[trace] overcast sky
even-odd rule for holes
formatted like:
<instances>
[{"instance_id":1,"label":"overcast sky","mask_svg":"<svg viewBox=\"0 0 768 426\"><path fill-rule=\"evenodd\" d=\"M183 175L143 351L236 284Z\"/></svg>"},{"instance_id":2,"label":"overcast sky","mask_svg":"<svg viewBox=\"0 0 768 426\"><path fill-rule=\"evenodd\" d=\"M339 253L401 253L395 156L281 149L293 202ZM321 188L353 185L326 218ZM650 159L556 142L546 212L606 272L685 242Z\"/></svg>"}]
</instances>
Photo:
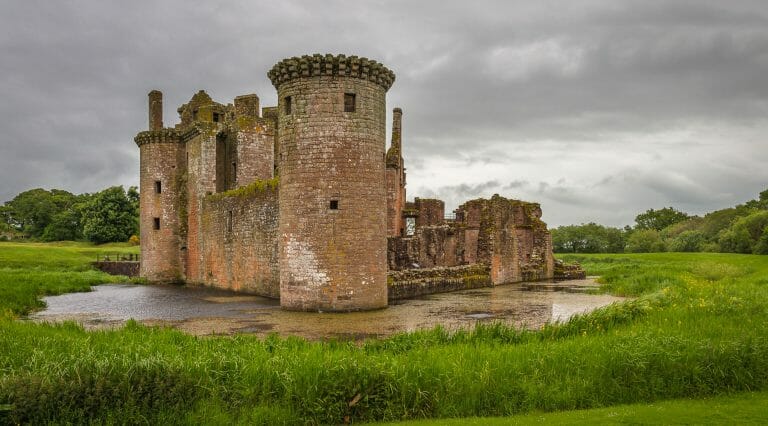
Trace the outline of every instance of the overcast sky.
<instances>
[{"instance_id":1,"label":"overcast sky","mask_svg":"<svg viewBox=\"0 0 768 426\"><path fill-rule=\"evenodd\" d=\"M154 88L164 92L165 126L177 123L176 108L201 88L222 104L241 94L258 93L263 106L276 104L276 94L265 73L284 57L315 53L353 54L379 60L398 76L388 95L388 109L402 107L408 197L439 197L452 209L463 200L495 194L541 203L549 226L595 221L616 227L632 223L635 215L649 208L672 206L696 215L749 200L768 187L768 1L539 1L225 1L68 1L0 0L0 202L37 186L89 193L112 185L138 185L138 150L132 138L147 127L147 93Z\"/></svg>"}]
</instances>

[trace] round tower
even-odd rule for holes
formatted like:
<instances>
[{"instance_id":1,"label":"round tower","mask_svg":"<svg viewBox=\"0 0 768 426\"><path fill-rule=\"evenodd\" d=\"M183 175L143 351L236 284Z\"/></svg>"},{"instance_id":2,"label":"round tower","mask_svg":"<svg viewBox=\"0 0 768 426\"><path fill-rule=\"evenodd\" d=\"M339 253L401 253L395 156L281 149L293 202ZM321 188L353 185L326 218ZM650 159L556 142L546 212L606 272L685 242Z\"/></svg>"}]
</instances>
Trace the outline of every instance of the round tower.
<instances>
[{"instance_id":1,"label":"round tower","mask_svg":"<svg viewBox=\"0 0 768 426\"><path fill-rule=\"evenodd\" d=\"M180 244L181 202L180 191L186 191L182 187L183 163L184 147L178 132L174 129L162 127L162 93L153 89L149 94L149 131L140 132L134 139L140 150L140 233L141 257L140 276L154 282L166 282L177 281L183 278L181 262Z\"/></svg>"},{"instance_id":2,"label":"round tower","mask_svg":"<svg viewBox=\"0 0 768 426\"><path fill-rule=\"evenodd\" d=\"M313 55L286 59L276 64L268 74L278 93L278 164L280 172L278 249L279 253L281 307L291 310L322 311L346 311L375 309L387 306L387 272L385 156L385 95L396 78L391 71L378 62L354 56Z\"/></svg>"}]
</instances>

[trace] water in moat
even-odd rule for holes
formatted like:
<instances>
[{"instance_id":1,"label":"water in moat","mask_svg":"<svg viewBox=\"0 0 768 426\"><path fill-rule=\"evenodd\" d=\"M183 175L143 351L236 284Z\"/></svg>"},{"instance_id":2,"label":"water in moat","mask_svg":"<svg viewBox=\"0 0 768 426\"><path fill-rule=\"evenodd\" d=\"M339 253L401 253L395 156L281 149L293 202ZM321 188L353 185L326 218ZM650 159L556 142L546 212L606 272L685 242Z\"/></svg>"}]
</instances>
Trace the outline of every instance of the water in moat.
<instances>
[{"instance_id":1,"label":"water in moat","mask_svg":"<svg viewBox=\"0 0 768 426\"><path fill-rule=\"evenodd\" d=\"M338 338L343 339L359 339L369 337L381 337L400 332L432 328L439 324L448 330L473 326L477 323L501 322L519 327L538 328L547 322L564 321L577 313L586 312L622 299L607 295L588 294L583 290L595 287L592 280L581 280L555 284L525 283L431 295L420 298L400 301L383 310L349 313L317 313L281 311L277 300L208 288L173 286L113 284L94 286L92 292L45 297L47 309L29 316L33 321L56 321L75 320L88 329L116 327L132 318L145 324L171 326L195 335L246 333L264 335L275 332L281 335L294 335L314 339Z\"/></svg>"}]
</instances>

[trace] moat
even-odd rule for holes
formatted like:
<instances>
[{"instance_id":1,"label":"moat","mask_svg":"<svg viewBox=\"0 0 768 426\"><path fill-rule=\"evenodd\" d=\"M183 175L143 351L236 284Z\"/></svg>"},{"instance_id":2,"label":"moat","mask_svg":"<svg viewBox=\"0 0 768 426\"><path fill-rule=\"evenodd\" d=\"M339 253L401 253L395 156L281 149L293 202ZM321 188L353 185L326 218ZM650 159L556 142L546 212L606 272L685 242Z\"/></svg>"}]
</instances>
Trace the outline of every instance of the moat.
<instances>
[{"instance_id":1,"label":"moat","mask_svg":"<svg viewBox=\"0 0 768 426\"><path fill-rule=\"evenodd\" d=\"M29 316L33 321L56 321L73 320L81 323L87 330L120 326L130 317L146 325L168 325L192 334L201 335L244 333L264 335L274 332L284 336L293 335L314 339L336 338L351 339L386 336L400 332L431 328L440 325L450 330L485 322L501 322L519 327L538 328L547 322L564 321L575 314L589 311L622 299L607 295L588 294L583 291L594 285L589 279L558 284L525 283L438 294L401 301L382 310L352 313L310 313L281 310L277 300L214 289L171 286L114 284L95 286L92 292L45 297L47 309Z\"/></svg>"}]
</instances>

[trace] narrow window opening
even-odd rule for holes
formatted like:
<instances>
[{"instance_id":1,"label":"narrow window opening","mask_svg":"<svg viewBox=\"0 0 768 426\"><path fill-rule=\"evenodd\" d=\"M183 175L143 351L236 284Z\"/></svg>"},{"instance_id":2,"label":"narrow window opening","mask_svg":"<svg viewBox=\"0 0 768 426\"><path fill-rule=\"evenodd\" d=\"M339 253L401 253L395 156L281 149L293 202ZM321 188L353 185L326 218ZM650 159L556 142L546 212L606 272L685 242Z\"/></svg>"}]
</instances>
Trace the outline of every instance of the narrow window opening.
<instances>
[{"instance_id":1,"label":"narrow window opening","mask_svg":"<svg viewBox=\"0 0 768 426\"><path fill-rule=\"evenodd\" d=\"M415 234L416 228L415 218L413 217L408 217L406 218L405 229L405 236L412 236Z\"/></svg>"},{"instance_id":2,"label":"narrow window opening","mask_svg":"<svg viewBox=\"0 0 768 426\"><path fill-rule=\"evenodd\" d=\"M157 180L155 182L155 191L158 195L159 194L162 192L162 186L161 181Z\"/></svg>"},{"instance_id":3,"label":"narrow window opening","mask_svg":"<svg viewBox=\"0 0 768 426\"><path fill-rule=\"evenodd\" d=\"M329 210L338 210L339 208L339 201L337 200L330 200Z\"/></svg>"},{"instance_id":4,"label":"narrow window opening","mask_svg":"<svg viewBox=\"0 0 768 426\"><path fill-rule=\"evenodd\" d=\"M193 109L192 118L193 120L197 120L198 116L198 111L196 108L194 111Z\"/></svg>"},{"instance_id":5,"label":"narrow window opening","mask_svg":"<svg viewBox=\"0 0 768 426\"><path fill-rule=\"evenodd\" d=\"M227 220L227 232L232 232L233 226L233 213L230 209L230 211L228 211Z\"/></svg>"},{"instance_id":6,"label":"narrow window opening","mask_svg":"<svg viewBox=\"0 0 768 426\"><path fill-rule=\"evenodd\" d=\"M158 217L154 217L156 218L153 218L154 225L154 229L157 230L161 229L160 228L160 218Z\"/></svg>"},{"instance_id":7,"label":"narrow window opening","mask_svg":"<svg viewBox=\"0 0 768 426\"><path fill-rule=\"evenodd\" d=\"M236 162L232 162L232 168L233 180L237 181L236 180L237 174L237 164Z\"/></svg>"},{"instance_id":8,"label":"narrow window opening","mask_svg":"<svg viewBox=\"0 0 768 426\"><path fill-rule=\"evenodd\" d=\"M288 96L284 98L284 111L286 115L290 115L292 112L292 101L291 96Z\"/></svg>"},{"instance_id":9,"label":"narrow window opening","mask_svg":"<svg viewBox=\"0 0 768 426\"><path fill-rule=\"evenodd\" d=\"M215 113L214 111L213 116L213 122L219 122L220 118L220 117L219 113Z\"/></svg>"},{"instance_id":10,"label":"narrow window opening","mask_svg":"<svg viewBox=\"0 0 768 426\"><path fill-rule=\"evenodd\" d=\"M356 108L356 95L353 93L345 93L344 96L344 112L355 112Z\"/></svg>"}]
</instances>

